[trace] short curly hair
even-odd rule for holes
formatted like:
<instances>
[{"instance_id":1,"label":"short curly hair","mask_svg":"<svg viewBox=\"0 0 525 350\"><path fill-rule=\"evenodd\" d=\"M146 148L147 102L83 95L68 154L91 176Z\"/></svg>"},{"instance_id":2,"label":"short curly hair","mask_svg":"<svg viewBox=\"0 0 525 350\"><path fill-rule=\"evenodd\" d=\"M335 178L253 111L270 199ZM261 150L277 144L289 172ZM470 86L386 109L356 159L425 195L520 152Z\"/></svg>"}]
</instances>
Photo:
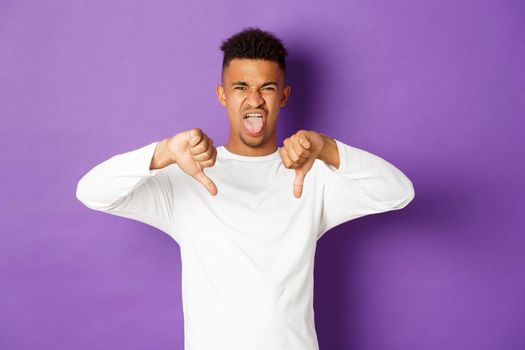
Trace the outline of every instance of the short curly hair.
<instances>
[{"instance_id":1,"label":"short curly hair","mask_svg":"<svg viewBox=\"0 0 525 350\"><path fill-rule=\"evenodd\" d=\"M289 53L279 38L275 36L272 32L262 30L256 27L248 27L223 41L220 48L224 53L222 67L222 80L224 76L224 71L231 60L236 58L243 59L260 59L273 61L278 63L279 67L283 72L286 80L286 57Z\"/></svg>"}]
</instances>

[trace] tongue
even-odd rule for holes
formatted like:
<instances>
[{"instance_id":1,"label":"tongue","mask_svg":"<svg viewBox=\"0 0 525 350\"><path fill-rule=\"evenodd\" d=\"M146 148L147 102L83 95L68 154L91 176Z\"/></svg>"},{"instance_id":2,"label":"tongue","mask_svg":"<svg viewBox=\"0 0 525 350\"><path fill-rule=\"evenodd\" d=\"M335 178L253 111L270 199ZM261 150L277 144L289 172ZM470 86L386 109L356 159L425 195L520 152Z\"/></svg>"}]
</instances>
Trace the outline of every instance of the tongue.
<instances>
[{"instance_id":1,"label":"tongue","mask_svg":"<svg viewBox=\"0 0 525 350\"><path fill-rule=\"evenodd\" d=\"M256 117L249 117L244 119L244 125L247 130L251 133L257 133L261 131L263 127L263 125L262 118Z\"/></svg>"}]
</instances>

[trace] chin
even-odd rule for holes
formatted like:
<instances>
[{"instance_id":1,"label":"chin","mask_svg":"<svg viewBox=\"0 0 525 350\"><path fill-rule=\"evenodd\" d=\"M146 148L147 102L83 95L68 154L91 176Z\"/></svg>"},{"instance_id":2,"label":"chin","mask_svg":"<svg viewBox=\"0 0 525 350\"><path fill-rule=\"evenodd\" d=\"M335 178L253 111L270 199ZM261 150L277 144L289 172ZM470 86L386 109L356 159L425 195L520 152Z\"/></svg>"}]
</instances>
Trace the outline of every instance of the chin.
<instances>
[{"instance_id":1,"label":"chin","mask_svg":"<svg viewBox=\"0 0 525 350\"><path fill-rule=\"evenodd\" d=\"M242 142L247 145L251 147L256 147L261 145L265 143L266 139L264 134L256 138L249 138L241 137Z\"/></svg>"}]
</instances>

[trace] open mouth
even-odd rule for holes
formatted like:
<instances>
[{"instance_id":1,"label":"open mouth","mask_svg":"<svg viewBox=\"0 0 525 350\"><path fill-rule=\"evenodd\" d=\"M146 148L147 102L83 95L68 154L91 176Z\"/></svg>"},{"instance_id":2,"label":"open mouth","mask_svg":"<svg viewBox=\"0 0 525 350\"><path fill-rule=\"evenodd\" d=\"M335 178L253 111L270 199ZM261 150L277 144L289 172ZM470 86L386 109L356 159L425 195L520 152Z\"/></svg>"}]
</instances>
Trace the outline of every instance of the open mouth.
<instances>
[{"instance_id":1,"label":"open mouth","mask_svg":"<svg viewBox=\"0 0 525 350\"><path fill-rule=\"evenodd\" d=\"M264 114L260 112L249 112L244 115L243 120L243 124L245 131L249 134L254 135L259 134L262 130L264 126Z\"/></svg>"}]
</instances>

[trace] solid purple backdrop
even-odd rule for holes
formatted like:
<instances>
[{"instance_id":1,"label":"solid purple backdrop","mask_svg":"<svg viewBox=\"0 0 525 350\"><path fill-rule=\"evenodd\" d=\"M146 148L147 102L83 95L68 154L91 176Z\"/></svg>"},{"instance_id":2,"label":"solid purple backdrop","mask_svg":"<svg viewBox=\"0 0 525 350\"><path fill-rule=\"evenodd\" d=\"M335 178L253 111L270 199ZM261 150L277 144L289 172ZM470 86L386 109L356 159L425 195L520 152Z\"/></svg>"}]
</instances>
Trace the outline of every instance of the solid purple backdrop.
<instances>
[{"instance_id":1,"label":"solid purple backdrop","mask_svg":"<svg viewBox=\"0 0 525 350\"><path fill-rule=\"evenodd\" d=\"M201 127L219 146L227 141L228 125L227 115L215 96L215 85L220 82L221 40L252 24L280 36L289 50L288 68L292 91L288 105L281 111L278 142L301 128L323 132L346 143L373 152L397 166L414 182L416 197L404 210L364 217L336 227L319 241L316 255L315 286L316 323L321 350L525 349L524 198L525 5L524 1L307 1L225 2L119 1L1 1L0 6L0 72L1 156L0 349L183 349L179 246L166 234L142 223L93 211L83 206L75 197L76 183L85 172L103 160L194 127Z\"/></svg>"}]
</instances>

